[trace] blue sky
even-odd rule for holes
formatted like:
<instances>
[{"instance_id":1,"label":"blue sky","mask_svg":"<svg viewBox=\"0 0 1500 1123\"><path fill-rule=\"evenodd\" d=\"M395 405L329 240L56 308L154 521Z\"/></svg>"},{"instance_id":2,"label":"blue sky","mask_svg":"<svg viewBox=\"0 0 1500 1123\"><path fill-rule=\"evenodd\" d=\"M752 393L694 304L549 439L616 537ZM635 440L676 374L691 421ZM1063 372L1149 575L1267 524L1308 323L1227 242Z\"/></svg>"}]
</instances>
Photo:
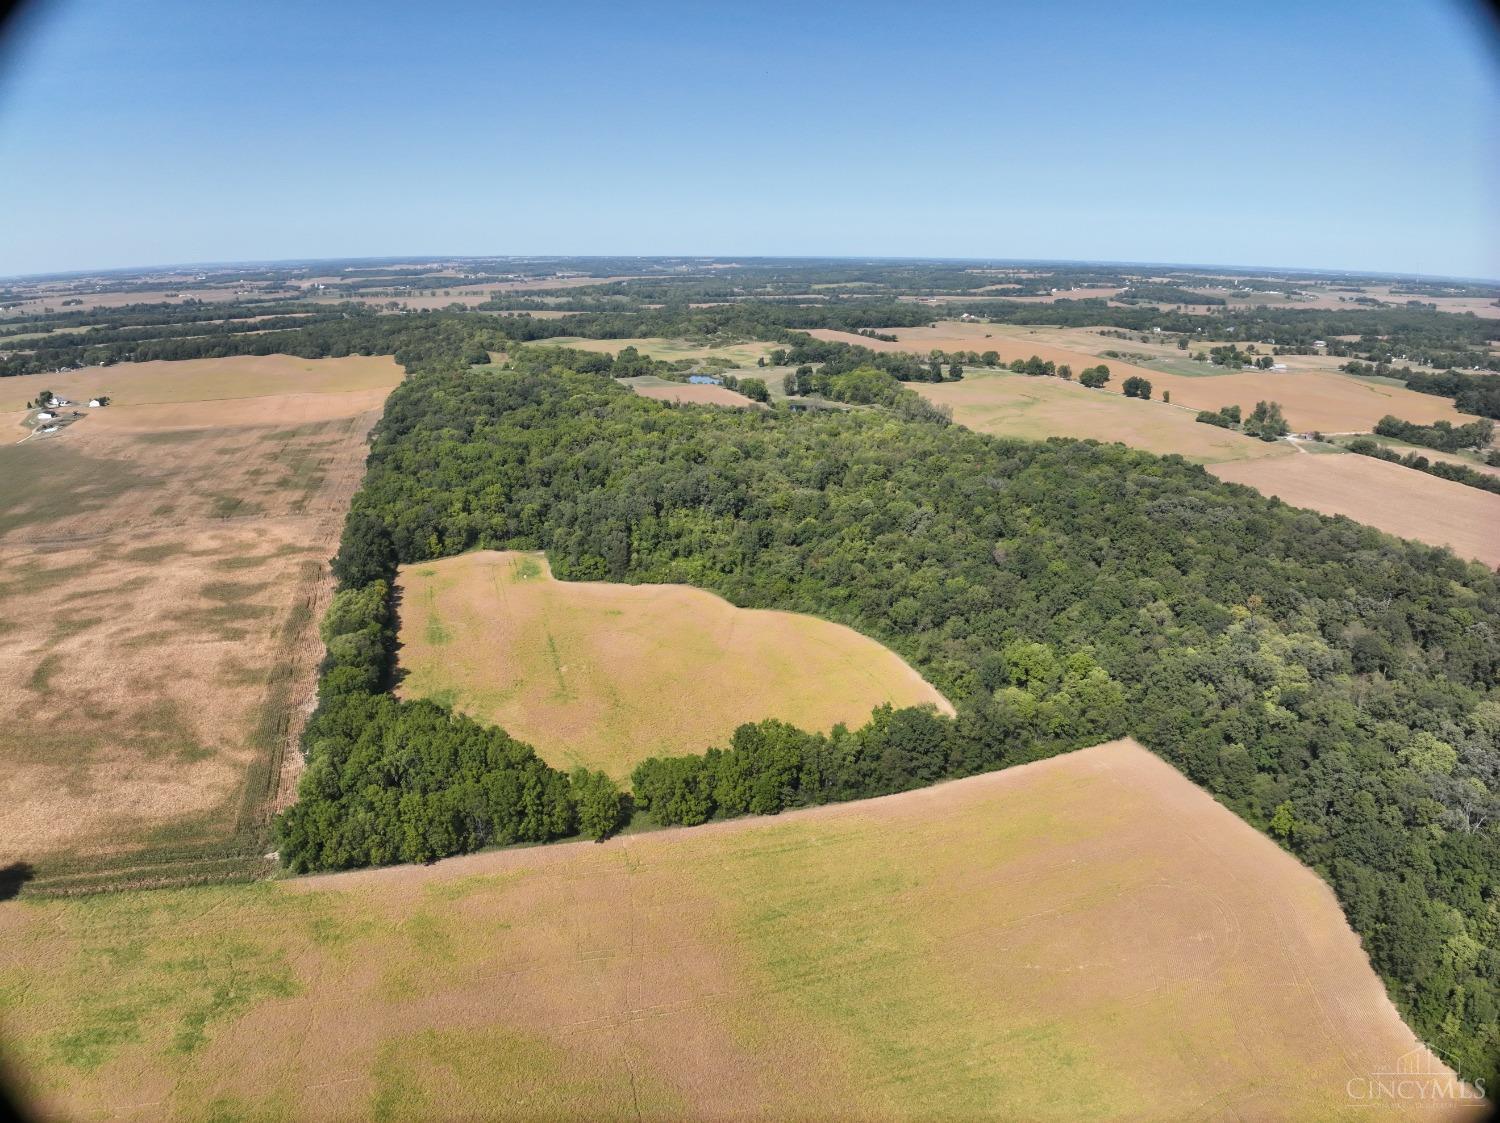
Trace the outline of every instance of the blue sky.
<instances>
[{"instance_id":1,"label":"blue sky","mask_svg":"<svg viewBox=\"0 0 1500 1123\"><path fill-rule=\"evenodd\" d=\"M952 256L1260 264L1500 277L1500 58L1480 16L1451 0L1258 0L1254 3L679 3L405 3L38 0L0 53L0 274L181 262L417 254L598 253Z\"/></svg>"}]
</instances>

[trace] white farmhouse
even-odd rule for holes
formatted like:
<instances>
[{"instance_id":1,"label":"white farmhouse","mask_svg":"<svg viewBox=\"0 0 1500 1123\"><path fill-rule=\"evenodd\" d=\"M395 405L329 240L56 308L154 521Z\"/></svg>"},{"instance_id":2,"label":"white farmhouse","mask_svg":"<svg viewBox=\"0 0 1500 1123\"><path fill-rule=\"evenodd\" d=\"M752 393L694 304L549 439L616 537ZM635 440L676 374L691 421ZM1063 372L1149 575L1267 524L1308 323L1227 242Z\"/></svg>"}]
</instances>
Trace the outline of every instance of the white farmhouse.
<instances>
[{"instance_id":1,"label":"white farmhouse","mask_svg":"<svg viewBox=\"0 0 1500 1123\"><path fill-rule=\"evenodd\" d=\"M36 420L41 421L48 421L54 418L55 414L50 411L45 410L37 412Z\"/></svg>"}]
</instances>

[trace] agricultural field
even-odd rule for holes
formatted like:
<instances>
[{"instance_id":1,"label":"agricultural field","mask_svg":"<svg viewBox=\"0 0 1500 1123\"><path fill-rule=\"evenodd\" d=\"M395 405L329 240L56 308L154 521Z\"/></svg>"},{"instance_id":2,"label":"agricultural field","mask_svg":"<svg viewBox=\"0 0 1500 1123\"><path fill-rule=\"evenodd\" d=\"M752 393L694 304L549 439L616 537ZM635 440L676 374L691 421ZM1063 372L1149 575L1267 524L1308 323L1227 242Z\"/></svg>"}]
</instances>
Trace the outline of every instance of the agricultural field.
<instances>
[{"instance_id":1,"label":"agricultural field","mask_svg":"<svg viewBox=\"0 0 1500 1123\"><path fill-rule=\"evenodd\" d=\"M1207 411L1238 403L1247 414L1259 400L1279 401L1295 431L1368 432L1387 413L1425 425L1441 419L1459 424L1473 419L1457 411L1448 399L1341 373L1334 369L1341 360L1320 356L1278 356L1290 369L1284 372L1250 370L1228 371L1191 363L1175 346L1110 338L1093 329L1043 328L945 321L934 327L880 329L899 338L897 344L830 330L813 330L814 337L853 343L883 351L904 351L924 355L931 350L996 351L1004 363L1037 355L1042 359L1071 365L1075 373L1103 361L1110 369L1113 379L1103 390L1117 394L1126 377L1139 376L1151 381L1155 399L1169 391L1173 404ZM1155 365L1124 361L1100 355L1106 350L1160 355ZM1215 344L1207 342L1195 346L1205 349ZM1188 366L1202 368L1187 374Z\"/></svg>"},{"instance_id":2,"label":"agricultural field","mask_svg":"<svg viewBox=\"0 0 1500 1123\"><path fill-rule=\"evenodd\" d=\"M651 376L641 376L619 381L641 396L680 403L763 408L760 404L722 386L679 383Z\"/></svg>"},{"instance_id":3,"label":"agricultural field","mask_svg":"<svg viewBox=\"0 0 1500 1123\"><path fill-rule=\"evenodd\" d=\"M761 341L753 341L717 346L711 346L680 339L646 338L627 338L597 339L577 337L556 337L538 342L545 345L566 347L586 351L616 354L625 347L633 346L642 354L663 361L671 361L683 359L698 360L709 358L723 358L731 361L738 367L755 367L759 358L784 345Z\"/></svg>"},{"instance_id":4,"label":"agricultural field","mask_svg":"<svg viewBox=\"0 0 1500 1123\"><path fill-rule=\"evenodd\" d=\"M484 853L442 863L266 883L0 904L8 1058L30 1104L51 1116L133 1118L488 1118L791 1117L807 1111L811 1087L821 1110L861 1117L1329 1119L1357 1106L1361 1118L1472 1119L1476 1113L1395 1099L1350 1100L1375 1072L1423 1072L1428 1086L1459 1087L1400 1020L1328 889L1315 875L1140 746L1119 741L1022 767L881 799L613 840Z\"/></svg>"},{"instance_id":5,"label":"agricultural field","mask_svg":"<svg viewBox=\"0 0 1500 1123\"><path fill-rule=\"evenodd\" d=\"M1127 399L1120 394L1100 392L1061 379L973 369L959 382L907 384L929 401L952 408L955 421L977 431L999 436L1035 440L1056 436L1117 442L1162 455L1176 453L1199 463L1254 460L1293 454L1286 444L1268 444L1236 432L1195 422L1195 411L1173 405Z\"/></svg>"},{"instance_id":6,"label":"agricultural field","mask_svg":"<svg viewBox=\"0 0 1500 1123\"><path fill-rule=\"evenodd\" d=\"M245 356L220 358L148 362L0 379L0 414L24 410L25 404L47 389L80 402L99 392L112 396L116 413L137 406L203 402L297 394L333 395L362 391L378 392L377 406L402 372L389 356L353 356L329 359L305 359L289 355ZM226 425L244 425L239 411L224 420Z\"/></svg>"},{"instance_id":7,"label":"agricultural field","mask_svg":"<svg viewBox=\"0 0 1500 1123\"><path fill-rule=\"evenodd\" d=\"M532 744L544 760L560 769L583 765L625 780L634 764L651 755L694 752L725 743L737 725L773 716L811 730L828 730L835 724L862 725L877 704L932 704L951 714L949 703L892 651L850 629L796 613L740 609L713 594L687 586L555 581L543 554L484 551L401 568L399 579L400 696L437 699Z\"/></svg>"},{"instance_id":8,"label":"agricultural field","mask_svg":"<svg viewBox=\"0 0 1500 1123\"><path fill-rule=\"evenodd\" d=\"M1461 557L1479 560L1492 567L1500 566L1500 495L1366 456L1346 455L1298 455L1211 465L1213 474L1226 481L1244 484L1296 506L1347 517L1395 535L1453 549Z\"/></svg>"},{"instance_id":9,"label":"agricultural field","mask_svg":"<svg viewBox=\"0 0 1500 1123\"><path fill-rule=\"evenodd\" d=\"M116 405L92 411L57 435L0 446L0 574L0 695L9 716L0 743L10 796L0 810L0 862L32 865L40 882L138 880L185 868L220 877L244 866L246 852L300 758L285 752L311 693L320 647L314 626L330 591L326 565L363 467L366 436L401 369L390 359L310 360L274 357L115 366L102 373ZM44 388L68 394L89 372L3 382L7 407Z\"/></svg>"}]
</instances>

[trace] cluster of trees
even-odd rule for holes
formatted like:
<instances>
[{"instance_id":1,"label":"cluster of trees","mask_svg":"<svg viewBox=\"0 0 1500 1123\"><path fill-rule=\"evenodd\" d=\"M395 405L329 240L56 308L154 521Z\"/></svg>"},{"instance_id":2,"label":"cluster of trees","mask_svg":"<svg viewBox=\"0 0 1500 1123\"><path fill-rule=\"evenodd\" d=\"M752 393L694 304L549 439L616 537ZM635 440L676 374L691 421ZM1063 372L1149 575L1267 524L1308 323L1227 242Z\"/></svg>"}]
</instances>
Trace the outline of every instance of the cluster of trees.
<instances>
[{"instance_id":1,"label":"cluster of trees","mask_svg":"<svg viewBox=\"0 0 1500 1123\"><path fill-rule=\"evenodd\" d=\"M1457 426L1445 420L1440 420L1430 425L1409 422L1391 415L1386 415L1375 425L1375 434L1442 451L1454 452L1466 449L1482 450L1488 448L1494 435L1494 421L1483 419Z\"/></svg>"},{"instance_id":2,"label":"cluster of trees","mask_svg":"<svg viewBox=\"0 0 1500 1123\"><path fill-rule=\"evenodd\" d=\"M459 361L505 347L508 342L498 323L490 318L448 313L419 313L397 316L380 315L358 306L349 306L334 316L294 317L299 326L267 329L253 321L237 326L235 331L209 332L196 325L188 336L173 335L171 327L156 329L170 333L139 340L87 346L66 345L52 351L14 354L10 360L0 361L0 376L123 361L176 360L284 353L309 358L394 354L396 360L409 366L434 360Z\"/></svg>"},{"instance_id":3,"label":"cluster of trees","mask_svg":"<svg viewBox=\"0 0 1500 1123\"><path fill-rule=\"evenodd\" d=\"M351 314L371 318L372 314L364 310L353 312L343 310L267 316L263 319L248 318L260 313L249 313L243 318L207 323L192 318L185 322L121 326L96 326L86 330L56 331L41 339L26 342L27 350L14 353L0 361L0 377L37 373L167 357L196 357L246 352L237 337L247 335L257 341L290 329L301 329L314 324L339 324Z\"/></svg>"},{"instance_id":4,"label":"cluster of trees","mask_svg":"<svg viewBox=\"0 0 1500 1123\"><path fill-rule=\"evenodd\" d=\"M1150 381L1138 376L1131 376L1126 379L1122 385L1122 392L1124 396L1150 400L1152 393L1152 385Z\"/></svg>"},{"instance_id":5,"label":"cluster of trees","mask_svg":"<svg viewBox=\"0 0 1500 1123\"><path fill-rule=\"evenodd\" d=\"M1102 363L1095 366L1086 368L1079 373L1079 384L1089 388L1101 388L1110 381L1111 375L1109 367Z\"/></svg>"},{"instance_id":6,"label":"cluster of trees","mask_svg":"<svg viewBox=\"0 0 1500 1123\"><path fill-rule=\"evenodd\" d=\"M789 333L791 347L771 351L770 358L774 365L819 365L824 372L842 373L861 368L875 368L887 373L898 381L939 382L962 376L961 364L950 363L946 377L942 360L935 354L926 359L900 352L878 352L862 346L839 341L820 340L803 333Z\"/></svg>"},{"instance_id":7,"label":"cluster of trees","mask_svg":"<svg viewBox=\"0 0 1500 1123\"><path fill-rule=\"evenodd\" d=\"M793 397L815 395L830 400L856 405L883 406L905 420L922 420L945 424L951 422L951 413L945 408L936 406L904 386L887 372L873 367L861 367L848 371L830 371L827 365L817 369L805 364L798 367L785 383L787 394Z\"/></svg>"},{"instance_id":8,"label":"cluster of trees","mask_svg":"<svg viewBox=\"0 0 1500 1123\"><path fill-rule=\"evenodd\" d=\"M749 814L774 814L786 809L884 795L996 769L1111 739L1129 727L1124 690L1083 650L1062 658L1045 644L1017 641L1004 648L986 671L994 691L965 709L956 721L938 715L932 707L876 708L869 723L852 732L840 724L828 735L808 733L775 719L739 727L726 749L713 748L702 754L647 759L632 772L632 789L636 805L661 824L694 825L713 819Z\"/></svg>"},{"instance_id":9,"label":"cluster of trees","mask_svg":"<svg viewBox=\"0 0 1500 1123\"><path fill-rule=\"evenodd\" d=\"M1192 357L1195 361L1206 362L1237 370L1249 365L1259 369L1270 369L1274 364L1274 359L1269 355L1256 355L1256 347L1253 343L1245 350L1240 349L1235 345L1229 344L1214 347L1208 350L1195 353Z\"/></svg>"},{"instance_id":10,"label":"cluster of trees","mask_svg":"<svg viewBox=\"0 0 1500 1123\"><path fill-rule=\"evenodd\" d=\"M1026 359L1013 360L1008 366L1011 371L1032 376L1054 376L1069 380L1074 376L1070 364L1058 364L1051 360L1045 360L1035 354Z\"/></svg>"},{"instance_id":11,"label":"cluster of trees","mask_svg":"<svg viewBox=\"0 0 1500 1123\"><path fill-rule=\"evenodd\" d=\"M1194 419L1199 422L1230 429L1239 429L1247 434L1268 442L1285 437L1290 431L1290 427L1283 415L1281 405L1276 402L1259 401L1248 416L1242 419L1241 407L1237 405L1223 406L1217 411L1200 411Z\"/></svg>"},{"instance_id":12,"label":"cluster of trees","mask_svg":"<svg viewBox=\"0 0 1500 1123\"><path fill-rule=\"evenodd\" d=\"M1242 429L1247 434L1268 442L1285 437L1290 431L1289 424L1283 415L1282 408L1279 403L1272 401L1258 401L1251 413L1243 420Z\"/></svg>"},{"instance_id":13,"label":"cluster of trees","mask_svg":"<svg viewBox=\"0 0 1500 1123\"><path fill-rule=\"evenodd\" d=\"M1221 407L1218 411L1200 411L1195 418L1197 422L1209 424L1218 427L1234 429L1240 426L1242 419L1241 408L1238 404Z\"/></svg>"},{"instance_id":14,"label":"cluster of trees","mask_svg":"<svg viewBox=\"0 0 1500 1123\"><path fill-rule=\"evenodd\" d=\"M1367 437L1361 437L1350 441L1347 446L1352 452L1373 457L1494 493L1500 494L1500 477L1463 465L1440 460L1434 460L1413 451L1404 455Z\"/></svg>"}]
</instances>

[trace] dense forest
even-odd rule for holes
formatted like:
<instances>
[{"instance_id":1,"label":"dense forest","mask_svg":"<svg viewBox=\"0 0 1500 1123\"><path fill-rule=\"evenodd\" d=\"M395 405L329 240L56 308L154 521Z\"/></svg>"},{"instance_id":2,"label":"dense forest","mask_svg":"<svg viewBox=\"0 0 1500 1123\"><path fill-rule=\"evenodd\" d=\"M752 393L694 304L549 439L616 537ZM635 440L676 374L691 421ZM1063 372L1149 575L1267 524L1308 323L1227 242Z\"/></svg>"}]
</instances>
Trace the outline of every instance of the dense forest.
<instances>
[{"instance_id":1,"label":"dense forest","mask_svg":"<svg viewBox=\"0 0 1500 1123\"><path fill-rule=\"evenodd\" d=\"M1009 442L884 409L807 413L680 408L637 398L598 373L568 371L549 353L519 350L515 370L463 369L463 352L432 338L390 400L334 566L347 600L365 596L367 623L356 612L332 634L323 703L309 730L303 798L282 823L282 855L299 870L439 854L493 841L550 838L610 816L579 809L590 784L551 771L501 733L381 695L388 646L380 603L395 566L479 547L546 549L559 578L686 582L715 590L738 604L806 611L856 627L899 650L959 705L954 721L920 711L878 711L866 727L823 737L762 722L706 756L653 761L636 776L636 799L657 822L688 822L914 787L1132 733L1327 877L1407 1017L1469 1076L1493 1076L1500 999L1500 822L1499 584L1494 574L1441 551L1292 508L1215 479L1182 460L1081 441ZM890 388L890 375L872 370L849 381Z\"/></svg>"}]
</instances>

